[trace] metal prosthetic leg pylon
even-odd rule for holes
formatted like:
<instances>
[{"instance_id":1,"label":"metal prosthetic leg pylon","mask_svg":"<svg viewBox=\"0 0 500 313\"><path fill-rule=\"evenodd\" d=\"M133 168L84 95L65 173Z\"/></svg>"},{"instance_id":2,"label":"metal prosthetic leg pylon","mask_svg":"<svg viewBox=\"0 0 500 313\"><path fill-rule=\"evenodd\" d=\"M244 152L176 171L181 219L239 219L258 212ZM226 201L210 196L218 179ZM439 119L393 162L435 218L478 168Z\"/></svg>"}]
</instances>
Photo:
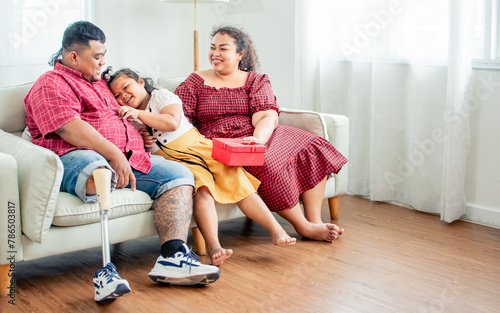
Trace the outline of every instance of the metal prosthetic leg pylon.
<instances>
[{"instance_id":1,"label":"metal prosthetic leg pylon","mask_svg":"<svg viewBox=\"0 0 500 313\"><path fill-rule=\"evenodd\" d=\"M102 250L103 266L104 268L110 261L110 250L108 224L108 214L110 207L110 197L111 171L107 169L103 168L98 169L94 170L93 174L97 195L100 214Z\"/></svg>"}]
</instances>

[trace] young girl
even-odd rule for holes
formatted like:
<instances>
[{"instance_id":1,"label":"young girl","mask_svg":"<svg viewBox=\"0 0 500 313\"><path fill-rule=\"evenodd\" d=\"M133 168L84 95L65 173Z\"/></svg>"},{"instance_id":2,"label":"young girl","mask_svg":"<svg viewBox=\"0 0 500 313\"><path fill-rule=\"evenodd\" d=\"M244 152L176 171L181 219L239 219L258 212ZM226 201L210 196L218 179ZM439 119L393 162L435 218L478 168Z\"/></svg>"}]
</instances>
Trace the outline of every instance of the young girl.
<instances>
[{"instance_id":1,"label":"young girl","mask_svg":"<svg viewBox=\"0 0 500 313\"><path fill-rule=\"evenodd\" d=\"M167 159L181 162L193 172L195 178L194 211L194 218L206 242L212 264L219 265L233 254L233 250L221 248L218 236L218 220L214 201L221 203L236 203L241 210L246 216L260 224L270 232L273 244L280 246L287 246L296 244L296 239L289 236L277 221L256 192L260 182L241 167L230 167L216 160L211 157L212 141L201 136L196 128L188 121L183 112L181 101L176 95L166 89L157 89L152 86L151 80L142 78L136 73L129 69L120 69L109 78L108 85L121 106L117 113L123 118L136 119L143 123L156 138L156 146L150 149L152 153L163 156Z\"/></svg>"}]
</instances>

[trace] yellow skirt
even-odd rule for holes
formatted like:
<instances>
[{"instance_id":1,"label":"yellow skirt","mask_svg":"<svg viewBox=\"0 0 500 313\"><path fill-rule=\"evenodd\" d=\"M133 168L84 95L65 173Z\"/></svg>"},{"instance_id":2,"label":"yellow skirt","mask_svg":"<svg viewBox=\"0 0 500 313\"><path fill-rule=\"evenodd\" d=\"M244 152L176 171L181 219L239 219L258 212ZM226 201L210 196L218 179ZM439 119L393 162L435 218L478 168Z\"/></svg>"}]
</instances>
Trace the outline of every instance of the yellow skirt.
<instances>
[{"instance_id":1,"label":"yellow skirt","mask_svg":"<svg viewBox=\"0 0 500 313\"><path fill-rule=\"evenodd\" d=\"M215 200L220 203L236 203L254 193L260 185L260 181L241 167L228 166L212 157L212 141L201 136L197 129L193 127L192 129L160 149L153 154L162 156L166 159L180 162L189 168L193 173L195 180L195 195L198 188L203 186L207 187Z\"/></svg>"}]
</instances>

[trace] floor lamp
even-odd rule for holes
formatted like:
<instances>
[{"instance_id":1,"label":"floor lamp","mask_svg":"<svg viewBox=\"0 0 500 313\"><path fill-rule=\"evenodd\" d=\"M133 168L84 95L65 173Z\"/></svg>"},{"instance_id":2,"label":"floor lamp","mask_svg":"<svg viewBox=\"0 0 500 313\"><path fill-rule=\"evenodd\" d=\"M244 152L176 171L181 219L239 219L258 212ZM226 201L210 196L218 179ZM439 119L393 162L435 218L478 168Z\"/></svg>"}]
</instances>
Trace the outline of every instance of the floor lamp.
<instances>
[{"instance_id":1,"label":"floor lamp","mask_svg":"<svg viewBox=\"0 0 500 313\"><path fill-rule=\"evenodd\" d=\"M160 1L168 3L187 3L191 4L192 2L194 5L194 71L198 71L199 67L198 43L197 17L197 4L223 3L229 3L229 0L160 0Z\"/></svg>"}]
</instances>

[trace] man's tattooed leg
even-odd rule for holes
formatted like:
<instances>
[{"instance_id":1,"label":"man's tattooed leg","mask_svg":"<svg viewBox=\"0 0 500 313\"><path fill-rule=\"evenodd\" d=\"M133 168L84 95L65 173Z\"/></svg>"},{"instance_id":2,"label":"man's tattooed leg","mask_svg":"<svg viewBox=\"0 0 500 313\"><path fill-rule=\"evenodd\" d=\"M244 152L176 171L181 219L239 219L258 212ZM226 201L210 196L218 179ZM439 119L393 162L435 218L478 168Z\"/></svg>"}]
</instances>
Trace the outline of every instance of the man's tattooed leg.
<instances>
[{"instance_id":1,"label":"man's tattooed leg","mask_svg":"<svg viewBox=\"0 0 500 313\"><path fill-rule=\"evenodd\" d=\"M160 238L161 244L169 240L179 239L185 242L187 241L192 215L193 201L193 188L190 186L179 186L168 191L162 194L158 200L155 210L154 219L156 229Z\"/></svg>"}]
</instances>

